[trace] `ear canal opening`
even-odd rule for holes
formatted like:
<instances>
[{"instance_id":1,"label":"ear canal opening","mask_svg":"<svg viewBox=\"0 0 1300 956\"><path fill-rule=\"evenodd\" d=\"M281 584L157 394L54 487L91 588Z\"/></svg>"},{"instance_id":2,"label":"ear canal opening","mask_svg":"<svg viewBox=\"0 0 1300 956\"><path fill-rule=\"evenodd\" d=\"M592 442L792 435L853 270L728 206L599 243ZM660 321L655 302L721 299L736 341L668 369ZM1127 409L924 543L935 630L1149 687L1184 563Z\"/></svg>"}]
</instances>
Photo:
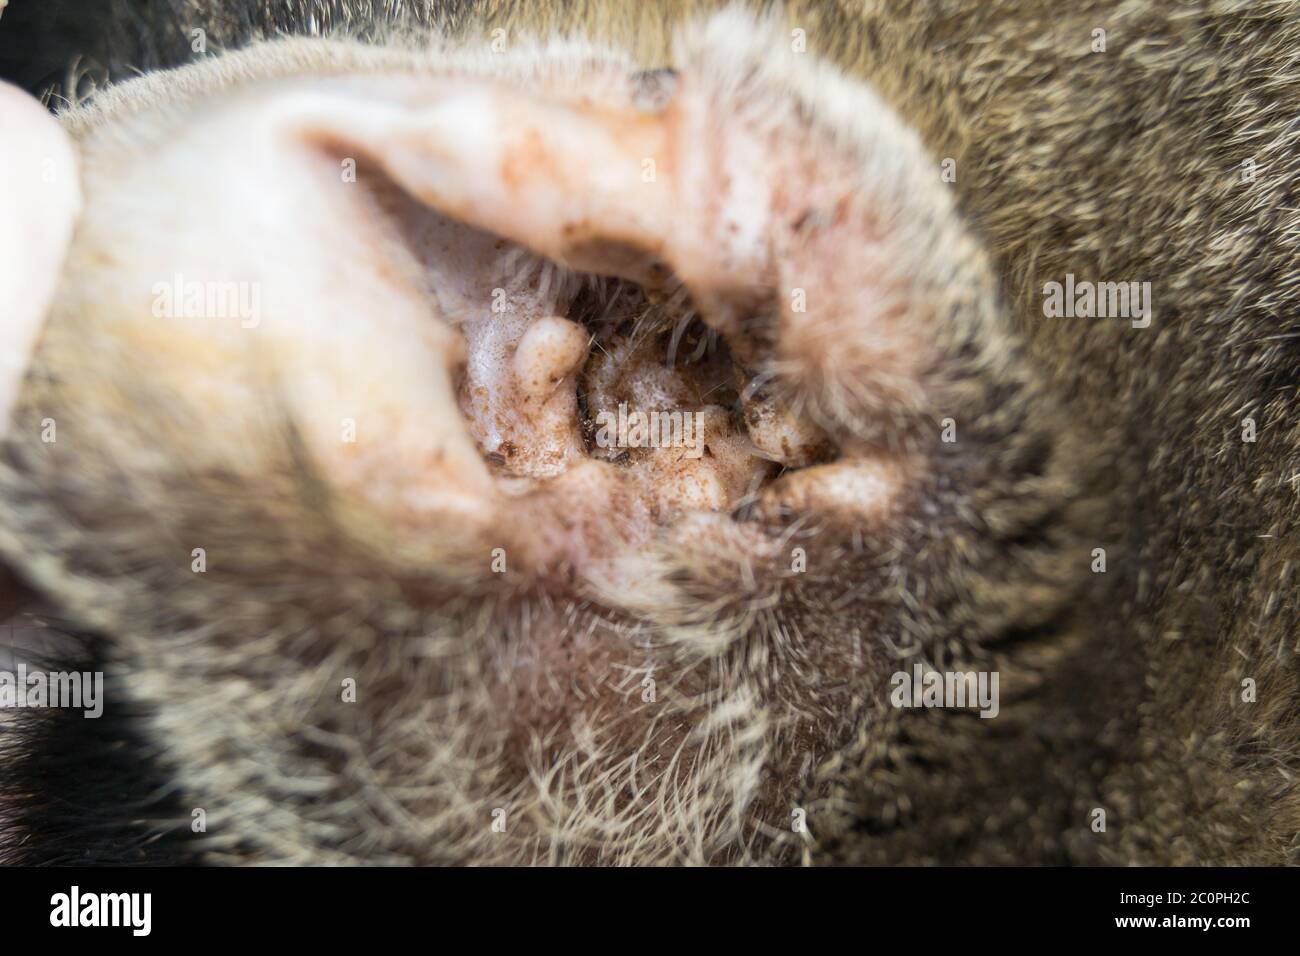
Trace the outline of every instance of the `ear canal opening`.
<instances>
[{"instance_id":1,"label":"ear canal opening","mask_svg":"<svg viewBox=\"0 0 1300 956\"><path fill-rule=\"evenodd\" d=\"M445 104L403 119L367 121L350 130L335 119L307 119L299 135L332 158L357 157L357 182L373 199L398 242L411 256L434 320L450 326L464 339L463 360L454 372L455 399L469 437L478 450L505 508L519 507L520 522L565 529L536 536L570 540L569 529L605 525L613 536L644 540L648 528L669 523L693 510L746 516L762 490L784 473L833 460L839 449L789 402L758 357L761 350L731 339L745 335L745 322L728 322L725 332L703 320L690 291L662 258L667 193L619 198L608 180L597 189L561 170L530 171L520 165L515 133L487 128L503 118L481 120L475 128L487 154L475 163L464 142L447 143L431 138L455 110ZM608 139L608 117L566 116L573 133L597 137L594 153L627 159ZM574 148L544 141L529 161L546 168L547 151ZM586 554L602 548L588 541L575 549ZM640 130L642 138L654 144L655 134ZM640 530L612 531L620 523Z\"/></svg>"},{"instance_id":2,"label":"ear canal opening","mask_svg":"<svg viewBox=\"0 0 1300 956\"><path fill-rule=\"evenodd\" d=\"M421 269L436 321L448 322L465 338L464 360L454 375L459 411L490 472L509 496L532 495L573 469L590 464L613 469L646 501L652 519L667 521L687 510L731 511L752 500L757 491L785 471L832 459L836 452L822 436L796 438L770 388L760 388L757 373L743 365L725 335L703 321L687 289L652 256L631 245L613 242L606 253L594 239L584 255L626 266L639 258L657 278L651 286L615 276L573 271L510 240L444 215L404 189L383 171L366 165L358 169L358 182L376 198Z\"/></svg>"}]
</instances>

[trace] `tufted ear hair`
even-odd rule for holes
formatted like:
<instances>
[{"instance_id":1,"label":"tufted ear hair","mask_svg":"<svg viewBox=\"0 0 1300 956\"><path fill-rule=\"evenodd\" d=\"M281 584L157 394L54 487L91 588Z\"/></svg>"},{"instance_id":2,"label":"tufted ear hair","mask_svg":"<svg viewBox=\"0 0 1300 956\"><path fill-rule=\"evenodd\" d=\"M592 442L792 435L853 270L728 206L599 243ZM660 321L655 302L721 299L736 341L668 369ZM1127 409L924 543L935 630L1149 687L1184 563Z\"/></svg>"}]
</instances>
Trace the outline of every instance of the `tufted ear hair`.
<instances>
[{"instance_id":1,"label":"tufted ear hair","mask_svg":"<svg viewBox=\"0 0 1300 956\"><path fill-rule=\"evenodd\" d=\"M12 85L0 83L0 436L7 431L12 408L46 312L52 298L80 204L80 188L75 150L67 134L37 100Z\"/></svg>"}]
</instances>

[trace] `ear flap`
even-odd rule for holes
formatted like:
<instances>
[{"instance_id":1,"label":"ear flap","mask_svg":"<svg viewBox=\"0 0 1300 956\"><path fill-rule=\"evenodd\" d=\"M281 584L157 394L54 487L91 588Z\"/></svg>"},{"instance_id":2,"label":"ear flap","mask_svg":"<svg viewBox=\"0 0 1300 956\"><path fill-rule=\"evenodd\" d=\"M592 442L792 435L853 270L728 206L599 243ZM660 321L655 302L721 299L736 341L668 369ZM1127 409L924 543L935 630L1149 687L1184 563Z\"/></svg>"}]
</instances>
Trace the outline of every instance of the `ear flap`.
<instances>
[{"instance_id":1,"label":"ear flap","mask_svg":"<svg viewBox=\"0 0 1300 956\"><path fill-rule=\"evenodd\" d=\"M32 97L12 85L0 83L0 437L8 430L9 417L46 312L50 304L80 205L80 190L75 152L71 141L53 117Z\"/></svg>"}]
</instances>

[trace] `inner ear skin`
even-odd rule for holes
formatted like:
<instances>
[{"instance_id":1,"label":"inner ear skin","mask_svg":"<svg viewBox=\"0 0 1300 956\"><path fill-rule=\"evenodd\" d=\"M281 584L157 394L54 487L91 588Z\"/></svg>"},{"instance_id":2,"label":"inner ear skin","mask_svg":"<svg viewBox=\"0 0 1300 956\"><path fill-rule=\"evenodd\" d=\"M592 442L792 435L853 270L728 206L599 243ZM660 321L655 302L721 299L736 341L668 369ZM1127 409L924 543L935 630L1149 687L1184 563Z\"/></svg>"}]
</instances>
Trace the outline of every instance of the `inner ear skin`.
<instances>
[{"instance_id":1,"label":"inner ear skin","mask_svg":"<svg viewBox=\"0 0 1300 956\"><path fill-rule=\"evenodd\" d=\"M135 694L159 711L154 730L196 793L237 792L263 811L259 831L209 838L213 859L298 852L310 859L347 860L354 836L384 860L719 861L786 857L790 806L835 791L837 752L887 737L900 716L883 705L894 648L925 632L927 660L977 654L981 636L1019 622L978 570L998 559L1003 588L1014 589L1072 488L1073 451L1004 334L987 264L943 198L864 179L878 153L922 162L915 139L888 116L850 138L825 136L764 58L707 47L684 54L668 104L651 113L606 93L595 107L469 75L447 83L383 77L236 93L151 157L130 156L128 185L164 175L173 216L121 241L123 183L95 162L112 156L112 137L84 141L92 204L0 470L0 493L19 506L1 519L0 549L96 626L114 634ZM621 459L591 455L582 415L617 398L685 400L724 385L708 431L733 444L693 463L658 450ZM197 280L245 274L265 285L267 313L258 329L166 322L149 314L147 290L181 263ZM674 335L694 311L721 336L731 369L667 367ZM282 778L328 781L330 800L264 779L253 739L274 733ZM1069 571L1055 567L1017 607L1044 619L1069 592ZM517 308L513 334L493 341L492 292L500 287ZM963 422L962 449L946 450L928 425L948 409ZM249 147L246 108L258 111L286 152ZM384 825L366 829L338 808L361 798ZM520 823L500 840L482 822L501 805ZM581 355L575 327L629 365ZM44 446L36 423L51 414L71 440ZM339 445L338 419L360 415L359 447ZM338 180L337 152L356 150L361 179ZM835 88L868 115L883 108L863 89ZM707 465L718 483L663 490ZM347 676L367 691L344 707L333 690ZM659 160L649 193L640 192L643 157ZM204 575L190 572L192 547L211 556ZM197 220L220 250L192 241ZM264 215L272 197L296 217ZM618 274L605 287L582 271ZM561 409L542 385L563 385Z\"/></svg>"}]
</instances>

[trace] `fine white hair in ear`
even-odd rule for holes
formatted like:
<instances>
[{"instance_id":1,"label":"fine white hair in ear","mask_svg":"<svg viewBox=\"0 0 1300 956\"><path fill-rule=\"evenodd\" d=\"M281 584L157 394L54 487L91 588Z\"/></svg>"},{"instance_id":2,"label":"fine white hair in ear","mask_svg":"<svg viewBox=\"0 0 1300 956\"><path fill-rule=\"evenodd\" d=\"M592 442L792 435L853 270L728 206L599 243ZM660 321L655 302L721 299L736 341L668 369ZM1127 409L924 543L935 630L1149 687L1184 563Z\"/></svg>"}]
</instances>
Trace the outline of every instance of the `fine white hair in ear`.
<instances>
[{"instance_id":1,"label":"fine white hair in ear","mask_svg":"<svg viewBox=\"0 0 1300 956\"><path fill-rule=\"evenodd\" d=\"M8 430L10 414L46 312L50 304L80 205L80 190L75 150L67 134L37 100L16 87L0 82L0 437Z\"/></svg>"}]
</instances>

